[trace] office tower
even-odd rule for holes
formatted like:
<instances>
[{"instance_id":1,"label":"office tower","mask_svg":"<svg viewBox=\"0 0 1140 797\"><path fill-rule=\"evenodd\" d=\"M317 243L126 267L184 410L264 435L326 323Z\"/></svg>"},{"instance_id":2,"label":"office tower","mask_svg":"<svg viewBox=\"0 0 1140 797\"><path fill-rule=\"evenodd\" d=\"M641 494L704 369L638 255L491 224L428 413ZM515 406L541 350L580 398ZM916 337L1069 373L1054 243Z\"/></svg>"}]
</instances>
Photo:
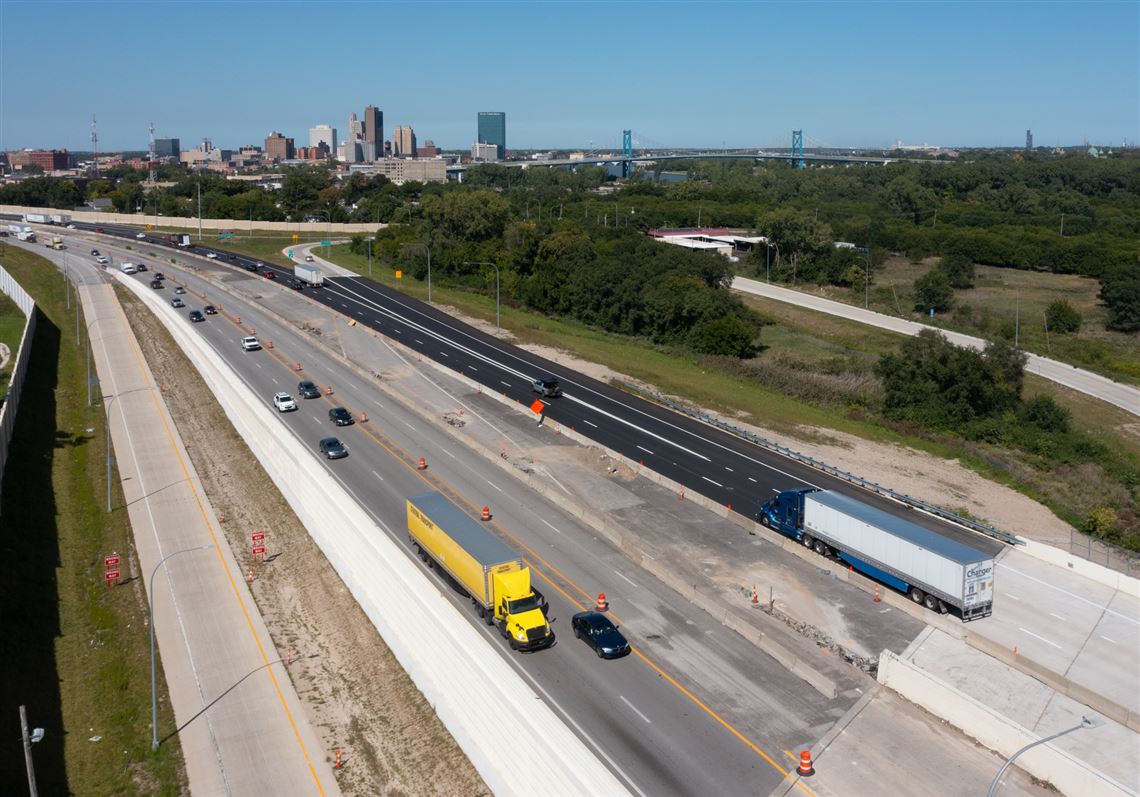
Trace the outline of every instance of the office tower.
<instances>
[{"instance_id":1,"label":"office tower","mask_svg":"<svg viewBox=\"0 0 1140 797\"><path fill-rule=\"evenodd\" d=\"M1027 129L1026 134L1026 142L1025 146L1026 150L1033 150L1033 138L1031 129Z\"/></svg>"},{"instance_id":2,"label":"office tower","mask_svg":"<svg viewBox=\"0 0 1140 797\"><path fill-rule=\"evenodd\" d=\"M506 151L505 112L478 112L478 132L477 143L496 145L498 159L504 158Z\"/></svg>"},{"instance_id":3,"label":"office tower","mask_svg":"<svg viewBox=\"0 0 1140 797\"><path fill-rule=\"evenodd\" d=\"M265 139L264 146L265 160L272 161L292 160L295 156L294 139L284 137L281 133L274 131Z\"/></svg>"},{"instance_id":4,"label":"office tower","mask_svg":"<svg viewBox=\"0 0 1140 797\"><path fill-rule=\"evenodd\" d=\"M317 147L323 142L326 146L329 152L335 152L337 148L337 131L329 125L322 124L309 129L309 147Z\"/></svg>"},{"instance_id":5,"label":"office tower","mask_svg":"<svg viewBox=\"0 0 1140 797\"><path fill-rule=\"evenodd\" d=\"M397 126L393 132L392 145L392 152L394 156L401 157L417 157L417 151L416 138L412 128L409 124L405 126Z\"/></svg>"},{"instance_id":6,"label":"office tower","mask_svg":"<svg viewBox=\"0 0 1140 797\"><path fill-rule=\"evenodd\" d=\"M159 158L168 157L178 158L180 154L180 140L177 138L168 138L164 139L155 139L155 156Z\"/></svg>"},{"instance_id":7,"label":"office tower","mask_svg":"<svg viewBox=\"0 0 1140 797\"><path fill-rule=\"evenodd\" d=\"M383 112L373 106L367 106L364 111L363 126L364 158L365 162L372 162L377 158L377 153L382 151L383 133Z\"/></svg>"}]
</instances>

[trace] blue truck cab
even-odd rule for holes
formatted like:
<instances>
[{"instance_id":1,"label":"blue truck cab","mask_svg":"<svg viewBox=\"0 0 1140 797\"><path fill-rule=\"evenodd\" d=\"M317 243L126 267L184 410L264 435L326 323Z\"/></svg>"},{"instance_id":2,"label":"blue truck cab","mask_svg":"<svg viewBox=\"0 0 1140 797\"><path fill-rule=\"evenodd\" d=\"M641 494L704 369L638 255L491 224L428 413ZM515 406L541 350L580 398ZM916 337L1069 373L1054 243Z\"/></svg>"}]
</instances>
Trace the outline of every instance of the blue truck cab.
<instances>
[{"instance_id":1,"label":"blue truck cab","mask_svg":"<svg viewBox=\"0 0 1140 797\"><path fill-rule=\"evenodd\" d=\"M817 488L803 487L782 491L762 504L760 512L754 518L763 525L780 533L825 556L834 556L861 573L903 593L910 593L912 585L889 572L861 559L848 551L811 536L804 528L804 500L807 495L820 492Z\"/></svg>"}]
</instances>

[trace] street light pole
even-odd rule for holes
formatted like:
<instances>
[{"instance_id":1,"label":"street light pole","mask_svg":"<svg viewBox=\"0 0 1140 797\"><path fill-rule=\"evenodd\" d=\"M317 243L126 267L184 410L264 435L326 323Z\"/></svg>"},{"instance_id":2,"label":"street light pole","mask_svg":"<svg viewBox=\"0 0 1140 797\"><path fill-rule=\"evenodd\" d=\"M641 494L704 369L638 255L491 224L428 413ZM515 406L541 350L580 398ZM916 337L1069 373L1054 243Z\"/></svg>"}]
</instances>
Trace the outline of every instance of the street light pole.
<instances>
[{"instance_id":1,"label":"street light pole","mask_svg":"<svg viewBox=\"0 0 1140 797\"><path fill-rule=\"evenodd\" d=\"M155 652L154 611L154 591L153 584L155 575L164 562L173 557L184 553L213 548L213 543L200 546L179 550L165 556L157 564L152 572L150 579L149 602L150 660L152 687L152 751L157 751L159 745L157 729L157 705L156 682Z\"/></svg>"},{"instance_id":2,"label":"street light pole","mask_svg":"<svg viewBox=\"0 0 1140 797\"><path fill-rule=\"evenodd\" d=\"M1019 756L1034 747L1043 744L1067 734L1081 729L1099 727L1105 724L1103 719L1097 717L1091 718L1082 716L1080 724L1026 745L1014 753L1003 765L996 775L987 792L987 797L993 797L1003 774Z\"/></svg>"},{"instance_id":3,"label":"street light pole","mask_svg":"<svg viewBox=\"0 0 1140 797\"><path fill-rule=\"evenodd\" d=\"M367 240L368 254L368 272L370 279L372 276L372 244L373 238L369 237Z\"/></svg>"},{"instance_id":4,"label":"street light pole","mask_svg":"<svg viewBox=\"0 0 1140 797\"><path fill-rule=\"evenodd\" d=\"M201 191L200 178L197 183L197 193L198 215L198 241L202 241L202 221L201 198ZM157 222L157 209L156 211L156 224ZM157 199L156 201L156 208L157 206Z\"/></svg>"}]
</instances>

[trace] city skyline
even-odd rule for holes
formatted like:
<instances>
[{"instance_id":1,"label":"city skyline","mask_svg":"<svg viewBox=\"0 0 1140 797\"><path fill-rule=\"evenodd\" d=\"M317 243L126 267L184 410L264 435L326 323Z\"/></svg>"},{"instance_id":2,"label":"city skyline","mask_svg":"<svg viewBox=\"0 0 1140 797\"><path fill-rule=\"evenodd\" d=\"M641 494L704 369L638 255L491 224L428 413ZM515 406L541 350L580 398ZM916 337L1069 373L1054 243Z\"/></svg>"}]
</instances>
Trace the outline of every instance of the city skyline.
<instances>
[{"instance_id":1,"label":"city skyline","mask_svg":"<svg viewBox=\"0 0 1140 797\"><path fill-rule=\"evenodd\" d=\"M419 40L398 31L424 22L419 7L407 4L328 4L321 7L334 19L351 10L356 30L384 22L384 47L346 48L342 29L307 29L305 49L322 57L322 70L293 70L284 42L297 33L288 20L263 16L255 5L218 2L158 4L143 15L130 3L16 2L0 4L0 25L9 30L31 29L45 6L55 6L65 21L53 59L41 59L37 37L9 37L0 55L0 149L39 147L89 151L91 114L98 115L100 151L144 150L150 120L160 138L212 139L232 147L262 141L271 130L303 142L318 123L343 130L348 114L370 104L448 150L467 150L477 139L476 113L491 107L509 114L513 149L620 149L621 129L632 129L639 147L788 146L791 129L804 129L806 146L887 147L896 141L947 146L1021 146L1030 127L1038 146L1132 143L1140 139L1140 73L1136 70L1140 8L1136 3L966 4L626 4L606 6L594 47L577 37L551 35L551 20L596 17L600 4L487 5L493 13L472 15L463 4L439 3L433 16L464 19L463 26L443 25L432 33L430 55ZM182 31L191 12L215 16L243 33L240 42L190 47L174 68L160 68L171 44L153 31ZM494 80L470 64L482 41L496 58ZM367 80L365 75L394 75L400 67L416 74L416 80ZM86 48L91 41L130 42L130 47Z\"/></svg>"}]
</instances>

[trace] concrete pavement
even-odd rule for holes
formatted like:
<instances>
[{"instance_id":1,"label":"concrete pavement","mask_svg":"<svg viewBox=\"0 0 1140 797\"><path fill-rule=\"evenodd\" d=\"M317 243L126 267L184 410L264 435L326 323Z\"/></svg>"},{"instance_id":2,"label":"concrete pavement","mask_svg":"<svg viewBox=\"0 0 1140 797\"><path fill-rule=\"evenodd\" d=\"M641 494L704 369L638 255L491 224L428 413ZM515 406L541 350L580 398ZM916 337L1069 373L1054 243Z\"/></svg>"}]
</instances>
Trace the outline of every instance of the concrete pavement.
<instances>
[{"instance_id":1,"label":"concrete pavement","mask_svg":"<svg viewBox=\"0 0 1140 797\"><path fill-rule=\"evenodd\" d=\"M89 319L92 351L108 413L115 455L148 594L153 571L155 629L192 793L202 795L335 795L340 793L322 747L306 718L287 673L243 581L244 572L227 545L173 423L109 283L80 286L85 317ZM160 729L160 740L171 729Z\"/></svg>"},{"instance_id":2,"label":"concrete pavement","mask_svg":"<svg viewBox=\"0 0 1140 797\"><path fill-rule=\"evenodd\" d=\"M902 334L913 336L925 329L934 329L956 345L982 350L986 343L983 339L871 311L787 288L742 277L735 277L732 286L735 290L815 310ZM1035 354L1029 354L1026 371L1112 404L1136 415L1140 415L1140 389L1128 386L1091 372Z\"/></svg>"}]
</instances>

